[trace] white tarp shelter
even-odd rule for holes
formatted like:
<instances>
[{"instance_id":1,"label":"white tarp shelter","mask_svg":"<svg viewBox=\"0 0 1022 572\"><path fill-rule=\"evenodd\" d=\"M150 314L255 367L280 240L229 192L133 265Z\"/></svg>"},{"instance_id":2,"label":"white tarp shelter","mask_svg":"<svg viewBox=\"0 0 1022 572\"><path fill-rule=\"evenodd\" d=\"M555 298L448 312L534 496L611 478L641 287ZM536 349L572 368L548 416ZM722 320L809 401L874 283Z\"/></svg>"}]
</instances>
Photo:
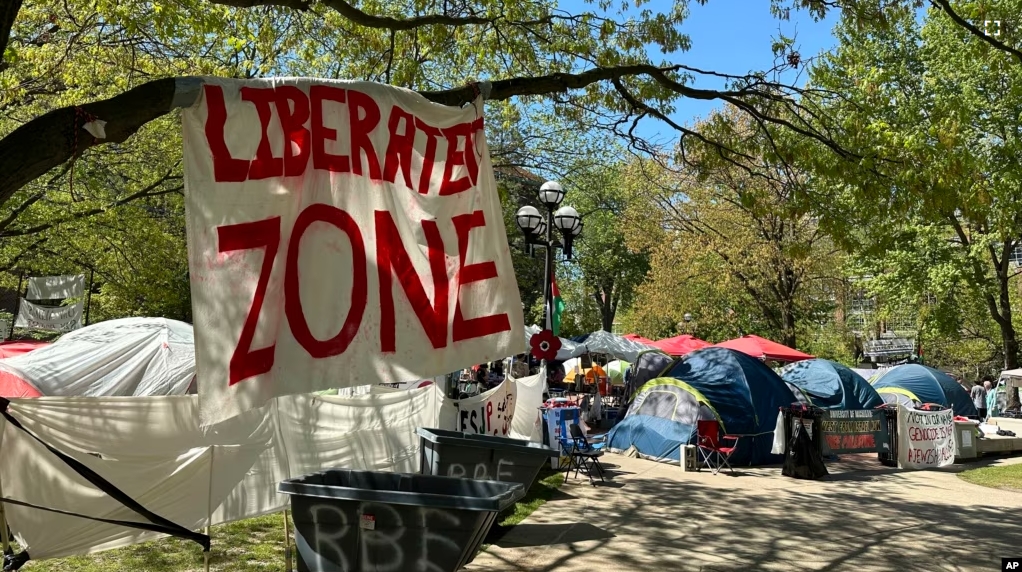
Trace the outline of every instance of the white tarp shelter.
<instances>
[{"instance_id":1,"label":"white tarp shelter","mask_svg":"<svg viewBox=\"0 0 1022 572\"><path fill-rule=\"evenodd\" d=\"M616 359L633 363L640 353L657 348L624 338L603 330L599 330L590 334L580 345L584 347L584 351L579 354L587 352L607 354Z\"/></svg>"},{"instance_id":2,"label":"white tarp shelter","mask_svg":"<svg viewBox=\"0 0 1022 572\"><path fill-rule=\"evenodd\" d=\"M542 399L543 377L539 375L518 380L510 379L487 393L459 401L446 399L437 384L407 391L381 390L350 397L302 395L279 397L268 405L204 429L199 426L198 396L120 397L46 397L11 400L8 412L34 435L92 469L153 512L192 530L280 511L287 507L287 497L276 492L278 482L331 467L380 471L419 472L419 427L458 428L458 411L484 409L487 402L514 402L510 436L538 442L542 433L537 420ZM0 489L8 499L93 517L143 522L141 518L93 486L26 433L0 417ZM160 534L7 503L7 519L20 545L36 560L91 553L153 539Z\"/></svg>"},{"instance_id":3,"label":"white tarp shelter","mask_svg":"<svg viewBox=\"0 0 1022 572\"><path fill-rule=\"evenodd\" d=\"M0 375L13 376L33 387L45 396L87 396L91 397L183 395L187 393L195 374L195 357L192 325L162 318L127 318L98 323L64 335L52 344L22 355L0 361Z\"/></svg>"},{"instance_id":4,"label":"white tarp shelter","mask_svg":"<svg viewBox=\"0 0 1022 572\"><path fill-rule=\"evenodd\" d=\"M585 348L566 338L558 338L562 344L557 353L556 360L563 361L576 357L585 353ZM532 336L543 330L538 325L533 325L525 328L525 334L526 342L525 353L531 353L531 347L529 343Z\"/></svg>"}]
</instances>

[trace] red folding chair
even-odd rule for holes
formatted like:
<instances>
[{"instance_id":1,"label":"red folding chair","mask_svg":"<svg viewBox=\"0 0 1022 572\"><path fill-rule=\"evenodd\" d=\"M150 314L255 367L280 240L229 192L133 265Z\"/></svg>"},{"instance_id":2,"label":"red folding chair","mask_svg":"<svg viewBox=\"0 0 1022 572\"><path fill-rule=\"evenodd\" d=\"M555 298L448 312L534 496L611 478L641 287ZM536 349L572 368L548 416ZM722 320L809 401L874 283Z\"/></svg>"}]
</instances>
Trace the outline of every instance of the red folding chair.
<instances>
[{"instance_id":1,"label":"red folding chair","mask_svg":"<svg viewBox=\"0 0 1022 572\"><path fill-rule=\"evenodd\" d=\"M721 468L726 467L734 474L734 470L728 461L737 447L738 437L729 435L720 436L720 426L717 420L698 420L697 425L697 441L698 449L702 457L702 466L710 469L715 476ZM721 446L722 441L733 441L731 446Z\"/></svg>"}]
</instances>

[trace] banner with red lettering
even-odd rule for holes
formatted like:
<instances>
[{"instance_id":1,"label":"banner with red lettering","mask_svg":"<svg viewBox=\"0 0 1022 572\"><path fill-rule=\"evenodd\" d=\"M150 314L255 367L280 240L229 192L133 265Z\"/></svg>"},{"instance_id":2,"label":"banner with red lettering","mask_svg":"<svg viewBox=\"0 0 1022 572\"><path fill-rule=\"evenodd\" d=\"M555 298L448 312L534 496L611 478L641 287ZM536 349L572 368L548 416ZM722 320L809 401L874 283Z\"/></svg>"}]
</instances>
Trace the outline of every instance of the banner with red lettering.
<instances>
[{"instance_id":1,"label":"banner with red lettering","mask_svg":"<svg viewBox=\"0 0 1022 572\"><path fill-rule=\"evenodd\" d=\"M403 382L429 378L520 352L525 343L522 310L483 126L481 100L462 108L438 105L411 91L373 83L302 79L242 80L206 78L200 99L183 113L187 225L198 383L203 425L214 423L262 405L276 396L381 382Z\"/></svg>"},{"instance_id":2,"label":"banner with red lettering","mask_svg":"<svg viewBox=\"0 0 1022 572\"><path fill-rule=\"evenodd\" d=\"M956 447L954 435L953 411L951 409L931 412L913 410L899 405L898 416L898 457L899 468L917 469L938 468L954 463Z\"/></svg>"}]
</instances>

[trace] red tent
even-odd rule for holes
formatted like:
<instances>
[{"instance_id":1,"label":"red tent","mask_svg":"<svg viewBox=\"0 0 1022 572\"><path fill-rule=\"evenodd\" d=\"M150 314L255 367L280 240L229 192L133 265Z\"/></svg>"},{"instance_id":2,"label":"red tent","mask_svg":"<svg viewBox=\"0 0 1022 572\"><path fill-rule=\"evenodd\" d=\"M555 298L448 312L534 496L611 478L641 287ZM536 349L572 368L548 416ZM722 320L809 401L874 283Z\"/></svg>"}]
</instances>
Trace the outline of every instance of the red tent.
<instances>
[{"instance_id":1,"label":"red tent","mask_svg":"<svg viewBox=\"0 0 1022 572\"><path fill-rule=\"evenodd\" d=\"M16 374L2 369L0 369L0 397L11 399L18 398L39 397L42 395L40 391Z\"/></svg>"},{"instance_id":2,"label":"red tent","mask_svg":"<svg viewBox=\"0 0 1022 572\"><path fill-rule=\"evenodd\" d=\"M0 342L0 359L13 357L27 353L45 346L49 345L49 342L37 341L7 341L5 342Z\"/></svg>"},{"instance_id":3,"label":"red tent","mask_svg":"<svg viewBox=\"0 0 1022 572\"><path fill-rule=\"evenodd\" d=\"M738 351L760 359L766 359L783 362L795 362L815 357L772 341L753 335L747 335L743 337L715 344L719 347L723 347Z\"/></svg>"},{"instance_id":4,"label":"red tent","mask_svg":"<svg viewBox=\"0 0 1022 572\"><path fill-rule=\"evenodd\" d=\"M639 334L631 333L622 336L623 338L628 340L633 341L647 345L654 345L653 341L638 335Z\"/></svg>"},{"instance_id":5,"label":"red tent","mask_svg":"<svg viewBox=\"0 0 1022 572\"><path fill-rule=\"evenodd\" d=\"M683 334L675 337L663 339L652 343L653 346L672 356L682 356L699 349L710 346L710 343L687 334Z\"/></svg>"}]
</instances>

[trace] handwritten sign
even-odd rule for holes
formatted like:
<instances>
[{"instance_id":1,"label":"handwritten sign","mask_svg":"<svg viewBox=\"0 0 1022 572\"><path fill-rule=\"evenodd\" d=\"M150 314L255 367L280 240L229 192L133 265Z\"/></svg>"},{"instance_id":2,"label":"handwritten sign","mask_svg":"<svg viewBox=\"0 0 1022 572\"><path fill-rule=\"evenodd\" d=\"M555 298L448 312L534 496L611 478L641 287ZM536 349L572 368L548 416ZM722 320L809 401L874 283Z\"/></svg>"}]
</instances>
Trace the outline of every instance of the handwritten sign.
<instances>
[{"instance_id":1,"label":"handwritten sign","mask_svg":"<svg viewBox=\"0 0 1022 572\"><path fill-rule=\"evenodd\" d=\"M899 468L920 469L935 468L953 464L955 456L955 447L953 413L951 409L933 412L911 410L901 406L898 412Z\"/></svg>"},{"instance_id":2,"label":"handwritten sign","mask_svg":"<svg viewBox=\"0 0 1022 572\"><path fill-rule=\"evenodd\" d=\"M496 436L508 436L511 431L511 426L514 414L517 394L517 385L512 381L506 380L497 387L487 392L474 397L466 398L458 401L458 430L469 433Z\"/></svg>"},{"instance_id":3,"label":"handwritten sign","mask_svg":"<svg viewBox=\"0 0 1022 572\"><path fill-rule=\"evenodd\" d=\"M835 454L848 454L880 451L888 441L888 430L881 411L875 410L824 410L821 420L821 430L831 452Z\"/></svg>"},{"instance_id":4,"label":"handwritten sign","mask_svg":"<svg viewBox=\"0 0 1022 572\"><path fill-rule=\"evenodd\" d=\"M276 396L372 383L416 381L514 354L525 345L520 299L483 128L482 103L456 108L433 104L414 92L373 83L301 79L245 80L206 78L199 101L183 113L187 228L201 419L204 426L260 406Z\"/></svg>"}]
</instances>

